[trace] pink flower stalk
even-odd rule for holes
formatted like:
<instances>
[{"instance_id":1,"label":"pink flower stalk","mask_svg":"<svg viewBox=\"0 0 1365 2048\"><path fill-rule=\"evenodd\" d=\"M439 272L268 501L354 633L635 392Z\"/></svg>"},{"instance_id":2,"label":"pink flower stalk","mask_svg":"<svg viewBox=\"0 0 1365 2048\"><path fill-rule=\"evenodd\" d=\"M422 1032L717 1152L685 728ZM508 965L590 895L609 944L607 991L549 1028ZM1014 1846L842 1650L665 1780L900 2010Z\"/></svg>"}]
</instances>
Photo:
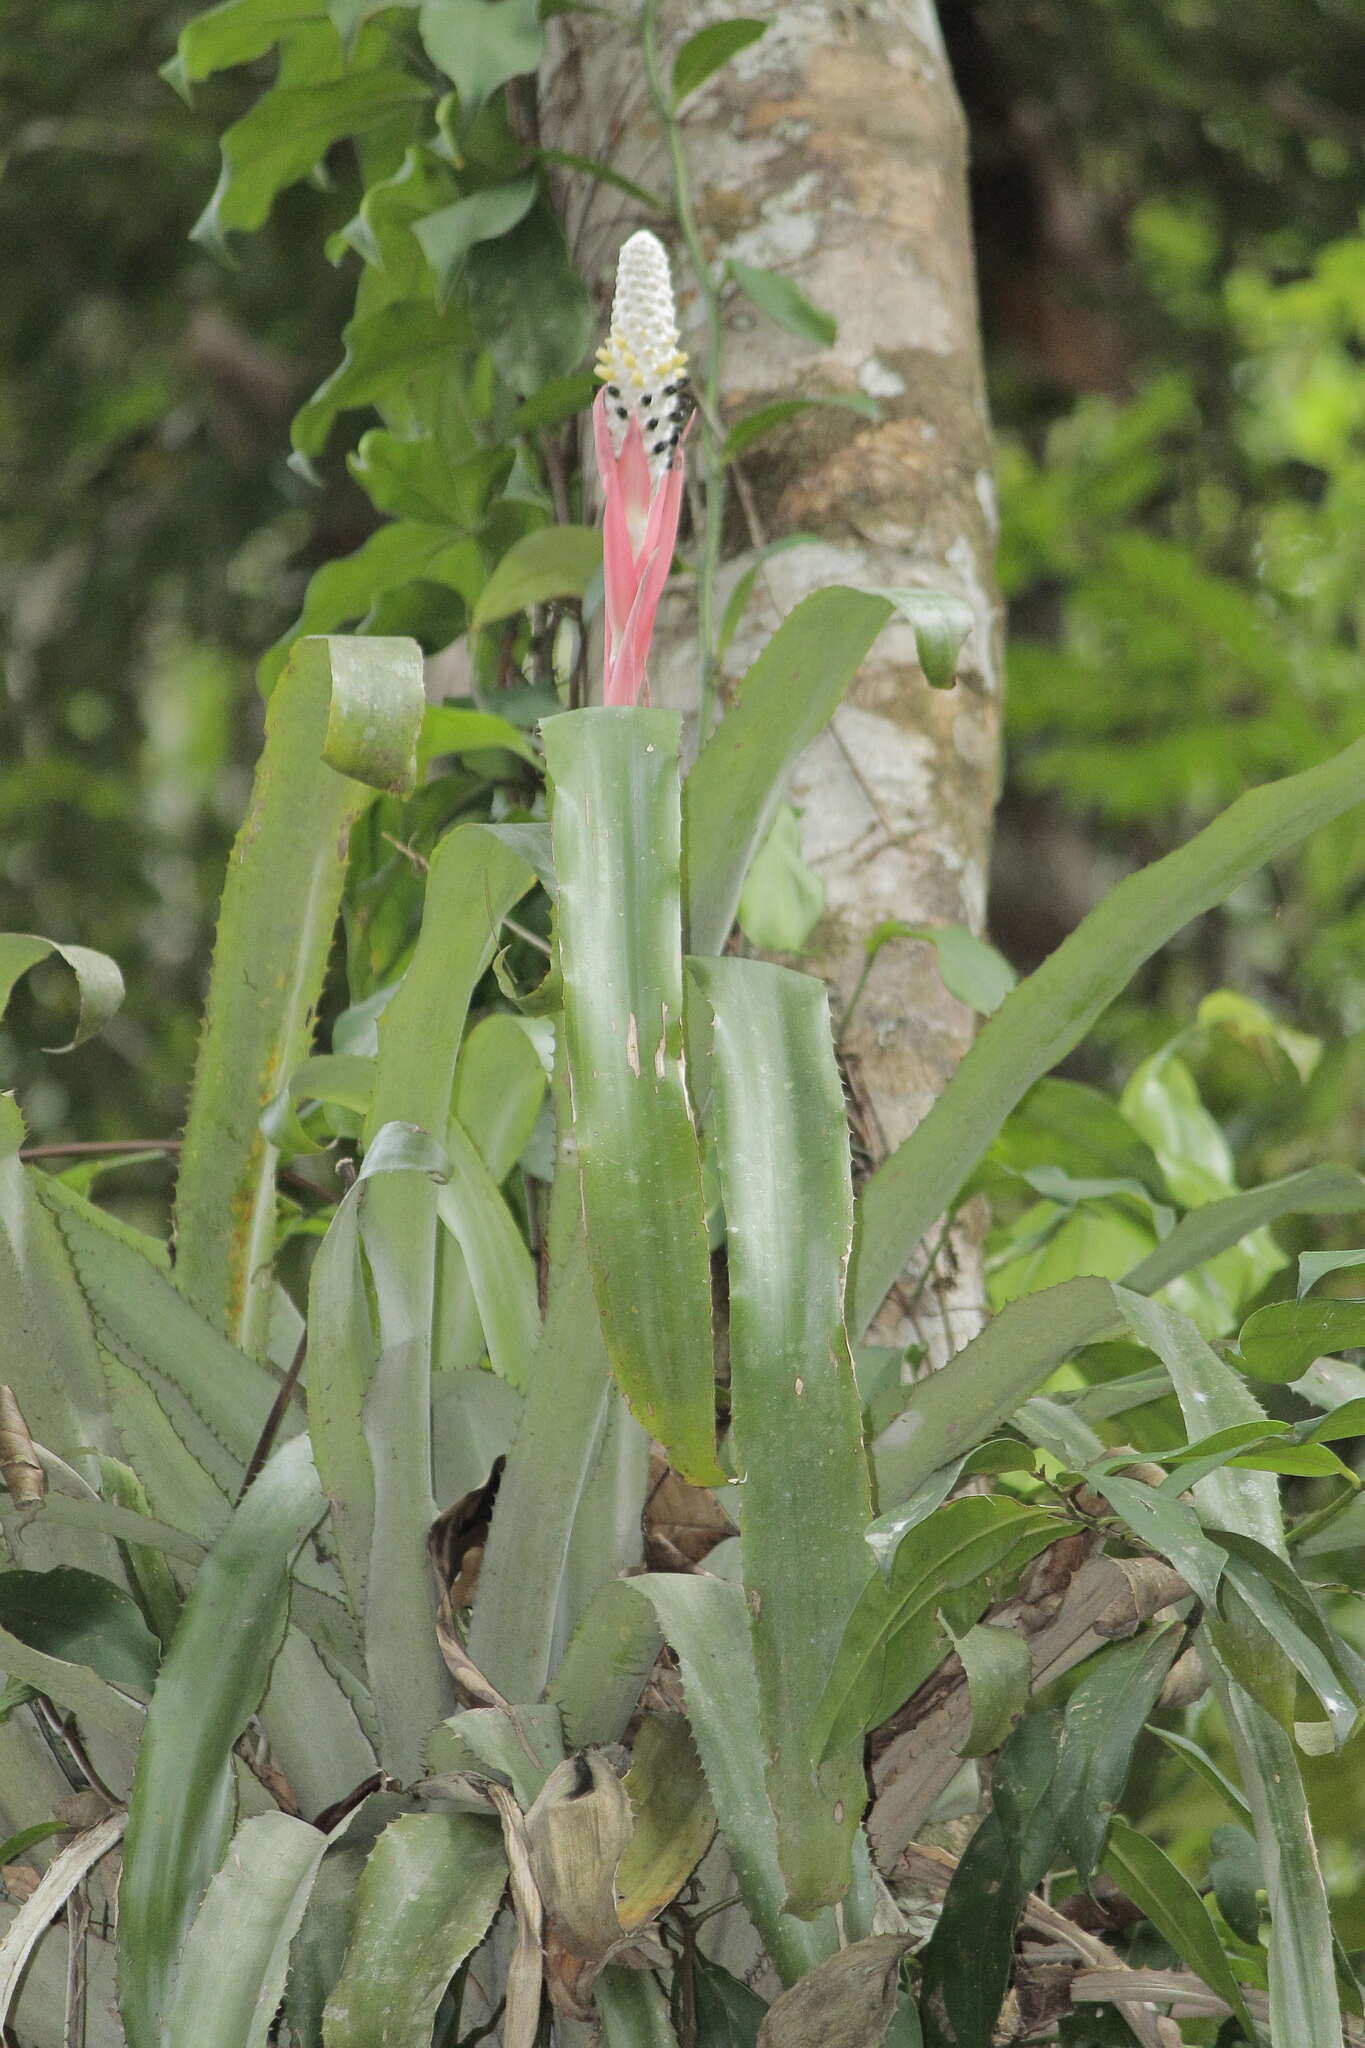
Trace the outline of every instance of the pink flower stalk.
<instances>
[{"instance_id":1,"label":"pink flower stalk","mask_svg":"<svg viewBox=\"0 0 1365 2048\"><path fill-rule=\"evenodd\" d=\"M687 387L687 358L680 348L666 251L654 235L643 230L630 237L620 252L610 334L598 352L597 373L605 382L593 405L594 442L605 496L603 527L606 630L603 703L610 706L648 701L646 663L659 602L672 562L684 482L682 446L693 411Z\"/></svg>"}]
</instances>

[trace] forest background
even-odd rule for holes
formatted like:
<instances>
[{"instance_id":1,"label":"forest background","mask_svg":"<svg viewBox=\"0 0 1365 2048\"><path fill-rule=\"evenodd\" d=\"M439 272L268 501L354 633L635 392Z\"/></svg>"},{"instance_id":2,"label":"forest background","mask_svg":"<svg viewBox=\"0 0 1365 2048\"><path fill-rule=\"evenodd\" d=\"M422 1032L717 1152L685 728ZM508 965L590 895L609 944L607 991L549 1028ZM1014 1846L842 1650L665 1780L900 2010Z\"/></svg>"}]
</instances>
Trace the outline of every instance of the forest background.
<instances>
[{"instance_id":1,"label":"forest background","mask_svg":"<svg viewBox=\"0 0 1365 2048\"><path fill-rule=\"evenodd\" d=\"M997 823L990 932L1021 971L1035 965L1122 874L1180 843L1246 786L1321 760L1365 729L1359 658L1365 610L1365 122L1354 86L1365 70L1365 18L1353 1L978 0L941 9L970 131L979 273L1002 510L1001 575L1009 601L1007 781ZM159 79L186 9L62 0L0 46L0 100L12 111L0 195L8 283L0 305L0 593L9 616L0 720L0 927L98 945L121 963L128 1000L103 1033L61 1063L38 1054L65 997L59 970L31 975L0 1027L0 1076L18 1091L33 1142L163 1136L179 1126L223 867L260 739L255 662L297 617L313 571L360 548L380 519L345 467L365 415L346 415L312 483L287 465L289 417L335 364L354 279L322 253L356 206L346 155L281 195L264 230L234 242L232 268L188 235L217 176L219 136L260 91L250 66L206 79L189 108ZM1350 817L1174 941L1112 1010L1066 1071L1114 1090L1221 986L1252 996L1322 1053L1248 1068L1234 1038L1213 1032L1189 1047L1202 1092L1231 1142L1244 1186L1324 1157L1358 1163L1365 1120L1365 835ZM1348 1947L1365 1947L1365 1882L1355 1850L1365 1811L1335 1770L1331 1812L1318 1817ZM1149 1757L1146 1826L1178 1852L1192 1802L1163 1818L1160 1760ZM162 1210L169 1174L160 1161L120 1171L124 1205Z\"/></svg>"}]
</instances>

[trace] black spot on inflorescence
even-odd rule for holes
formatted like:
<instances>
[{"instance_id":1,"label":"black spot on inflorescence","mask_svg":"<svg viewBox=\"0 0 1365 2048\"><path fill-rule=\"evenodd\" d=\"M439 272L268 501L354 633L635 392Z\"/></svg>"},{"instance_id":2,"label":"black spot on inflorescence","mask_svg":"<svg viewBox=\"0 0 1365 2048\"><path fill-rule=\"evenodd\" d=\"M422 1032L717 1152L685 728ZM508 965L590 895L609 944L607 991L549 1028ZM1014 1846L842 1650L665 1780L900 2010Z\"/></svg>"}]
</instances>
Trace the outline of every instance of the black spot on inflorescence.
<instances>
[{"instance_id":1,"label":"black spot on inflorescence","mask_svg":"<svg viewBox=\"0 0 1365 2048\"><path fill-rule=\"evenodd\" d=\"M619 406L616 408L619 419L626 420L629 416L628 409L624 406Z\"/></svg>"},{"instance_id":2,"label":"black spot on inflorescence","mask_svg":"<svg viewBox=\"0 0 1365 2048\"><path fill-rule=\"evenodd\" d=\"M606 388L609 397L616 399L620 397L620 391L619 386L612 384L608 384Z\"/></svg>"},{"instance_id":3,"label":"black spot on inflorescence","mask_svg":"<svg viewBox=\"0 0 1365 2048\"><path fill-rule=\"evenodd\" d=\"M649 418L646 422L646 430L651 431L657 428L659 421L658 416Z\"/></svg>"},{"instance_id":4,"label":"black spot on inflorescence","mask_svg":"<svg viewBox=\"0 0 1365 2048\"><path fill-rule=\"evenodd\" d=\"M654 444L651 452L656 455L665 453L670 445L668 441L662 439Z\"/></svg>"},{"instance_id":5,"label":"black spot on inflorescence","mask_svg":"<svg viewBox=\"0 0 1365 2048\"><path fill-rule=\"evenodd\" d=\"M647 407L653 403L653 394L647 392L642 395L642 404Z\"/></svg>"}]
</instances>

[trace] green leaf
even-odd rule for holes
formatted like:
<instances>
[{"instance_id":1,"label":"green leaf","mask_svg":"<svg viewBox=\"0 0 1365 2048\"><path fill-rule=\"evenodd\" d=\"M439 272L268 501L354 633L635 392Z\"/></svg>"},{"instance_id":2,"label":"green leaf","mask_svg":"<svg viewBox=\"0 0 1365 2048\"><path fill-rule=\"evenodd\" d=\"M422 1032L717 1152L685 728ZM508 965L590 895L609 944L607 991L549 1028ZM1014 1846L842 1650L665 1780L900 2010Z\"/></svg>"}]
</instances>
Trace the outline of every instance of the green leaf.
<instances>
[{"instance_id":1,"label":"green leaf","mask_svg":"<svg viewBox=\"0 0 1365 2048\"><path fill-rule=\"evenodd\" d=\"M950 993L984 1016L994 1013L1019 980L1010 963L990 944L959 925L917 926L890 919L877 927L864 943L870 958L892 939L912 939L929 943L935 947L940 975Z\"/></svg>"},{"instance_id":2,"label":"green leaf","mask_svg":"<svg viewBox=\"0 0 1365 2048\"><path fill-rule=\"evenodd\" d=\"M422 0L419 16L420 34L429 58L446 74L459 96L462 119L467 122L503 83L538 69L544 47L538 0Z\"/></svg>"},{"instance_id":3,"label":"green leaf","mask_svg":"<svg viewBox=\"0 0 1365 2048\"><path fill-rule=\"evenodd\" d=\"M805 863L801 850L799 816L792 806L784 804L778 810L767 838L754 857L737 906L737 918L741 929L752 944L767 951L800 953L824 909L825 884Z\"/></svg>"},{"instance_id":4,"label":"green leaf","mask_svg":"<svg viewBox=\"0 0 1365 2048\"><path fill-rule=\"evenodd\" d=\"M428 2048L438 2005L451 1978L487 1932L506 1882L508 1870L497 1823L465 1814L424 1813L400 1816L384 1830L366 1862L358 1887L353 1931L343 1972L326 2004L324 2019L325 2048Z\"/></svg>"},{"instance_id":5,"label":"green leaf","mask_svg":"<svg viewBox=\"0 0 1365 2048\"><path fill-rule=\"evenodd\" d=\"M441 585L458 592L468 609L484 583L483 555L477 543L442 524L400 520L381 527L353 554L324 564L310 580L301 615L261 663L261 689L268 691L301 636L328 633L341 626L366 621L388 591L419 581ZM371 643L359 640L340 644L363 645Z\"/></svg>"},{"instance_id":6,"label":"green leaf","mask_svg":"<svg viewBox=\"0 0 1365 2048\"><path fill-rule=\"evenodd\" d=\"M672 78L672 102L675 109L710 76L740 52L757 41L766 33L768 23L754 18L736 17L715 23L694 33L680 48L674 62Z\"/></svg>"},{"instance_id":7,"label":"green leaf","mask_svg":"<svg viewBox=\"0 0 1365 2048\"><path fill-rule=\"evenodd\" d=\"M39 1196L54 1215L101 1343L147 1384L189 1450L225 1493L236 1490L278 1393L278 1379L234 1345L178 1292L170 1277L124 1239L102 1225L97 1213L50 1182L39 1182ZM285 1434L293 1433L299 1424L293 1415L286 1419Z\"/></svg>"},{"instance_id":8,"label":"green leaf","mask_svg":"<svg viewBox=\"0 0 1365 2048\"><path fill-rule=\"evenodd\" d=\"M566 1741L572 1748L598 1747L619 1740L631 1717L657 1657L661 1637L651 1609L637 1598L627 1581L613 1581L602 1587L586 1610L549 1685L548 1697L559 1707Z\"/></svg>"},{"instance_id":9,"label":"green leaf","mask_svg":"<svg viewBox=\"0 0 1365 2048\"><path fill-rule=\"evenodd\" d=\"M246 1819L232 1841L224 1863L211 1880L186 1941L164 2022L163 2048L263 2048L283 1994L291 1942L303 1916L316 1872L328 1845L328 1836L305 1822L278 1812Z\"/></svg>"},{"instance_id":10,"label":"green leaf","mask_svg":"<svg viewBox=\"0 0 1365 2048\"><path fill-rule=\"evenodd\" d=\"M26 1133L15 1098L0 1094L0 1324L6 1332L5 1373L35 1440L50 1447L115 1449L108 1389L91 1317L57 1226L38 1196L46 1184L42 1176L24 1167L19 1155Z\"/></svg>"},{"instance_id":11,"label":"green leaf","mask_svg":"<svg viewBox=\"0 0 1365 2048\"><path fill-rule=\"evenodd\" d=\"M687 922L690 952L717 954L726 942L752 855L767 836L796 757L827 723L857 669L891 614L887 600L836 586L805 597L774 634L741 683L733 705L706 744L685 782L684 803L688 867Z\"/></svg>"},{"instance_id":12,"label":"green leaf","mask_svg":"<svg viewBox=\"0 0 1365 2048\"><path fill-rule=\"evenodd\" d=\"M881 418L880 409L874 400L860 392L822 394L776 401L743 416L729 428L722 450L722 459L726 464L740 458L762 439L796 415L811 408L845 410L875 422Z\"/></svg>"},{"instance_id":13,"label":"green leaf","mask_svg":"<svg viewBox=\"0 0 1365 2048\"><path fill-rule=\"evenodd\" d=\"M1320 1297L1309 1300L1273 1303L1253 1314L1243 1325L1238 1338L1239 1357L1234 1360L1254 1379L1281 1384L1294 1383L1320 1355L1365 1345L1365 1302Z\"/></svg>"},{"instance_id":14,"label":"green leaf","mask_svg":"<svg viewBox=\"0 0 1365 2048\"><path fill-rule=\"evenodd\" d=\"M452 292L470 249L478 242L504 235L523 218L536 198L536 179L527 177L508 184L488 186L418 221L413 230L436 277L439 297L443 303Z\"/></svg>"},{"instance_id":15,"label":"green leaf","mask_svg":"<svg viewBox=\"0 0 1365 2048\"><path fill-rule=\"evenodd\" d=\"M935 1931L922 1953L919 2010L925 2048L989 2048L1008 1983L1017 1922L1027 1895L1047 1868L1053 1845L1055 1808L1051 1796L1056 1755L1056 1716L1033 1714L1025 1718L1001 1754L993 1774L993 1808L977 1830L952 1876Z\"/></svg>"},{"instance_id":16,"label":"green leaf","mask_svg":"<svg viewBox=\"0 0 1365 2048\"><path fill-rule=\"evenodd\" d=\"M756 583L766 564L771 558L794 547L820 544L817 535L794 533L768 543L757 552L737 580L726 603L717 634L717 660L723 658L740 624Z\"/></svg>"},{"instance_id":17,"label":"green leaf","mask_svg":"<svg viewBox=\"0 0 1365 2048\"><path fill-rule=\"evenodd\" d=\"M1190 1506L1138 1481L1114 1475L1093 1475L1094 1486L1105 1494L1113 1508L1142 1543L1171 1562L1206 1606L1216 1603L1218 1583L1226 1561L1223 1553L1204 1533L1200 1518Z\"/></svg>"},{"instance_id":18,"label":"green leaf","mask_svg":"<svg viewBox=\"0 0 1365 2048\"><path fill-rule=\"evenodd\" d=\"M1353 1249L1302 1253L1299 1258L1297 1295L1300 1301L1319 1280L1334 1272L1365 1264L1365 1249Z\"/></svg>"},{"instance_id":19,"label":"green leaf","mask_svg":"<svg viewBox=\"0 0 1365 2048\"><path fill-rule=\"evenodd\" d=\"M130 1806L120 1893L121 1947L120 2002L130 2048L160 2048L176 1962L203 1893L228 1848L233 1817L232 1749L261 1700L287 1625L290 1568L298 1547L325 1510L306 1440L297 1439L274 1454L200 1567L149 1707Z\"/></svg>"},{"instance_id":20,"label":"green leaf","mask_svg":"<svg viewBox=\"0 0 1365 2048\"><path fill-rule=\"evenodd\" d=\"M1226 1824L1213 1830L1210 1839L1209 1879L1220 1911L1233 1932L1250 1945L1258 1946L1262 1916L1257 1894L1265 1886L1256 1839L1244 1828L1235 1824Z\"/></svg>"},{"instance_id":21,"label":"green leaf","mask_svg":"<svg viewBox=\"0 0 1365 2048\"><path fill-rule=\"evenodd\" d=\"M957 1754L967 1758L987 1755L1001 1746L1027 1707L1032 1681L1032 1662L1027 1640L1013 1629L979 1623L954 1639L954 1648L961 1662L968 1687L971 1710L971 1722L965 1738L957 1747Z\"/></svg>"},{"instance_id":22,"label":"green leaf","mask_svg":"<svg viewBox=\"0 0 1365 2048\"><path fill-rule=\"evenodd\" d=\"M875 592L888 598L914 626L918 659L927 682L934 689L950 689L955 681L962 647L976 620L967 601L952 593L909 586Z\"/></svg>"},{"instance_id":23,"label":"green leaf","mask_svg":"<svg viewBox=\"0 0 1365 2048\"><path fill-rule=\"evenodd\" d=\"M550 718L543 727L548 770L554 782L552 829L559 886L558 923L565 1004L565 1025L588 1251L606 1344L616 1378L641 1423L662 1443L676 1469L699 1483L717 1483L709 1269L700 1159L684 1068L682 955L679 923L680 813L677 774L680 722L675 713L634 709L593 709Z\"/></svg>"},{"instance_id":24,"label":"green leaf","mask_svg":"<svg viewBox=\"0 0 1365 2048\"><path fill-rule=\"evenodd\" d=\"M843 1895L864 1795L861 1744L855 1736L822 1760L813 1738L812 1710L837 1651L844 1621L872 1570L862 1534L873 1512L859 1396L843 1324L843 1279L852 1226L852 1197L846 1119L823 982L756 961L693 961L688 970L712 1013L712 1131L727 1225L732 1432L736 1460L746 1475L741 1526L742 1574L749 1600L771 1796L791 1910L803 1916Z\"/></svg>"},{"instance_id":25,"label":"green leaf","mask_svg":"<svg viewBox=\"0 0 1365 2048\"><path fill-rule=\"evenodd\" d=\"M1197 1891L1156 1844L1117 1819L1112 1823L1104 1860L1105 1869L1182 1959L1230 2006L1250 2040L1258 2035L1248 2014L1239 1984L1233 1973L1207 1909Z\"/></svg>"},{"instance_id":26,"label":"green leaf","mask_svg":"<svg viewBox=\"0 0 1365 2048\"><path fill-rule=\"evenodd\" d=\"M752 267L731 259L726 266L731 278L753 305L778 326L804 340L828 347L834 343L838 329L834 318L813 305L790 279L771 271Z\"/></svg>"},{"instance_id":27,"label":"green leaf","mask_svg":"<svg viewBox=\"0 0 1365 2048\"><path fill-rule=\"evenodd\" d=\"M521 221L504 236L475 244L467 260L461 297L475 335L489 351L498 371L513 392L525 398L580 368L596 327L596 316L582 278L570 254L562 227L544 194Z\"/></svg>"},{"instance_id":28,"label":"green leaf","mask_svg":"<svg viewBox=\"0 0 1365 2048\"><path fill-rule=\"evenodd\" d=\"M278 85L264 94L244 117L227 129L222 138L222 167L216 191L191 232L193 239L221 255L227 254L227 235L234 230L251 231L264 224L280 190L308 176L332 145L344 137L360 136L430 102L430 87L411 72L394 68L358 69L317 83Z\"/></svg>"},{"instance_id":29,"label":"green leaf","mask_svg":"<svg viewBox=\"0 0 1365 2048\"><path fill-rule=\"evenodd\" d=\"M292 447L305 462L322 452L338 413L372 404L424 371L445 362L469 340L465 317L443 312L434 304L405 298L354 318L343 330L343 361L296 414L291 427ZM455 536L447 529L447 541Z\"/></svg>"},{"instance_id":30,"label":"green leaf","mask_svg":"<svg viewBox=\"0 0 1365 2048\"><path fill-rule=\"evenodd\" d=\"M16 984L32 968L50 958L58 958L75 977L79 1009L74 1034L67 1044L45 1048L49 1053L68 1053L99 1032L120 1007L124 996L123 978L117 964L105 954L80 946L69 946L31 935L0 933L0 1018L4 1014Z\"/></svg>"},{"instance_id":31,"label":"green leaf","mask_svg":"<svg viewBox=\"0 0 1365 2048\"><path fill-rule=\"evenodd\" d=\"M792 1984L839 1948L834 1912L828 1908L811 1920L799 1920L784 1910L786 1887L778 1860L776 1826L766 1792L758 1690L748 1619L741 1589L704 1575L650 1573L629 1580L629 1587L651 1608L661 1632L678 1656L689 1720L741 1895L765 1948L784 1981Z\"/></svg>"},{"instance_id":32,"label":"green leaf","mask_svg":"<svg viewBox=\"0 0 1365 2048\"><path fill-rule=\"evenodd\" d=\"M589 372L575 372L565 376L554 378L515 408L507 431L512 435L529 434L561 425L589 409L598 387L596 378ZM541 152L545 156L555 158L556 152Z\"/></svg>"},{"instance_id":33,"label":"green leaf","mask_svg":"<svg viewBox=\"0 0 1365 2048\"><path fill-rule=\"evenodd\" d=\"M48 1655L87 1666L108 1682L146 1696L154 1686L160 1657L159 1646L134 1600L120 1586L95 1574L68 1566L46 1571L11 1570L0 1574L0 1626L19 1640Z\"/></svg>"},{"instance_id":34,"label":"green leaf","mask_svg":"<svg viewBox=\"0 0 1365 2048\"><path fill-rule=\"evenodd\" d=\"M1041 967L1017 988L985 1026L942 1094L909 1137L873 1175L861 1195L859 1236L855 1252L853 1333L861 1335L911 1254L951 1202L1009 1113L1025 1092L1079 1042L1140 965L1186 923L1220 901L1252 873L1361 801L1365 786L1365 739L1325 763L1247 794L1184 847L1120 883Z\"/></svg>"},{"instance_id":35,"label":"green leaf","mask_svg":"<svg viewBox=\"0 0 1365 2048\"><path fill-rule=\"evenodd\" d=\"M344 880L349 831L377 787L394 787L396 766L414 761L417 732L425 699L420 653L414 642L300 642L268 708L265 743L248 813L236 841L222 901L206 1017L181 1155L175 1207L176 1286L197 1309L253 1355L262 1349L269 1317L275 1216L274 1151L260 1130L260 1114L307 1054ZM329 753L345 760L346 774L328 765ZM293 916L281 917L281 903L299 907Z\"/></svg>"},{"instance_id":36,"label":"green leaf","mask_svg":"<svg viewBox=\"0 0 1365 2048\"><path fill-rule=\"evenodd\" d=\"M56 1835L70 1832L69 1824L59 1821L47 1821L34 1824L19 1831L0 1844L0 1866L18 1861L32 1848Z\"/></svg>"},{"instance_id":37,"label":"green leaf","mask_svg":"<svg viewBox=\"0 0 1365 2048\"><path fill-rule=\"evenodd\" d=\"M429 1176L399 1173L377 1178L365 1199L364 1241L374 1287L379 1339L365 1403L364 1426L374 1477L374 1516L365 1623L371 1683L381 1727L385 1767L407 1782L421 1774L421 1741L449 1707L449 1684L435 1644L425 1540L436 1507L431 1491L431 1367L440 1226L438 1188ZM502 920L532 885L533 873L517 853L479 825L458 826L441 840L430 862L421 928L408 971L379 1020L379 1067L365 1135L368 1147L387 1122L407 1123L439 1140L447 1128L458 1053L471 998L494 956Z\"/></svg>"},{"instance_id":38,"label":"green leaf","mask_svg":"<svg viewBox=\"0 0 1365 2048\"><path fill-rule=\"evenodd\" d=\"M191 96L188 88L223 69L249 63L270 51L294 26L324 18L323 0L228 0L197 15L180 31L175 58L160 72L186 100Z\"/></svg>"},{"instance_id":39,"label":"green leaf","mask_svg":"<svg viewBox=\"0 0 1365 2048\"><path fill-rule=\"evenodd\" d=\"M1183 1217L1166 1239L1125 1277L1125 1285L1140 1293L1154 1294L1174 1278L1224 1251L1250 1232L1291 1213L1337 1214L1355 1211L1365 1204L1365 1178L1340 1165L1326 1165L1304 1170L1249 1191L1210 1202Z\"/></svg>"},{"instance_id":40,"label":"green leaf","mask_svg":"<svg viewBox=\"0 0 1365 2048\"><path fill-rule=\"evenodd\" d=\"M698 1949L692 1951L686 1963L674 1974L675 2025L679 2016L684 1971L690 1967L697 2042L705 2041L709 2048L757 2048L758 2030L768 2009L763 2000L739 1979L710 1960Z\"/></svg>"},{"instance_id":41,"label":"green leaf","mask_svg":"<svg viewBox=\"0 0 1365 2048\"><path fill-rule=\"evenodd\" d=\"M945 1655L948 1641L938 1610L951 1595L955 1626L967 1627L982 1615L996 1586L1005 1584L1026 1561L1067 1533L1069 1525L1050 1511L1025 1507L1004 1497L971 1498L948 1503L917 1528L896 1553L889 1578L876 1575L869 1581L847 1621L830 1676L815 1713L813 1740L817 1755L830 1753L890 1717Z\"/></svg>"},{"instance_id":42,"label":"green leaf","mask_svg":"<svg viewBox=\"0 0 1365 2048\"><path fill-rule=\"evenodd\" d=\"M1225 1533L1229 1554L1226 1576L1252 1614L1322 1702L1331 1730L1333 1746L1340 1749L1353 1731L1361 1701L1362 1664L1327 1623L1312 1594L1291 1566L1273 1551L1236 1532ZM1244 1686L1268 1711L1276 1712L1276 1693L1261 1686L1261 1668L1255 1652L1255 1636L1248 1638L1240 1655L1232 1637L1221 1638L1229 1666ZM1292 1725L1292 1700L1285 1720Z\"/></svg>"},{"instance_id":43,"label":"green leaf","mask_svg":"<svg viewBox=\"0 0 1365 2048\"><path fill-rule=\"evenodd\" d=\"M541 528L520 538L501 556L474 609L472 624L477 628L520 613L550 600L582 596L602 561L602 539L598 529L566 524Z\"/></svg>"},{"instance_id":44,"label":"green leaf","mask_svg":"<svg viewBox=\"0 0 1365 2048\"><path fill-rule=\"evenodd\" d=\"M1105 1649L1091 1660L1067 1703L1054 1790L1060 1842L1074 1860L1080 1880L1088 1886L1100 1859L1111 1817L1121 1801L1130 1770L1133 1751L1148 1715L1152 1712L1182 1640L1181 1630L1167 1626Z\"/></svg>"},{"instance_id":45,"label":"green leaf","mask_svg":"<svg viewBox=\"0 0 1365 2048\"><path fill-rule=\"evenodd\" d=\"M549 1678L554 1652L557 1614L566 1583L574 1520L602 1441L611 1382L586 1255L580 1237L553 1270L542 1343L532 1368L525 1409L508 1457L482 1565L469 1638L470 1655L495 1686L514 1702L538 1699Z\"/></svg>"},{"instance_id":46,"label":"green leaf","mask_svg":"<svg viewBox=\"0 0 1365 2048\"><path fill-rule=\"evenodd\" d=\"M451 1178L437 1192L437 1211L443 1224L459 1244L467 1268L493 1369L513 1387L525 1388L541 1333L536 1267L525 1242L482 1157L456 1118L446 1126L446 1148L451 1164Z\"/></svg>"},{"instance_id":47,"label":"green leaf","mask_svg":"<svg viewBox=\"0 0 1365 2048\"><path fill-rule=\"evenodd\" d=\"M1205 1623L1197 1640L1231 1736L1269 1884L1271 1912L1269 1981L1272 2036L1312 2048L1338 2048L1340 2027L1330 1915L1293 1737L1225 1669L1228 1635ZM1185 1320L1151 1302L1130 1302L1128 1318L1161 1355L1171 1375L1188 1431L1228 1428L1264 1417L1243 1379L1211 1350ZM1283 1542L1276 1485L1270 1476L1225 1468L1198 1481L1195 1492L1202 1513L1219 1527L1221 1541L1234 1531L1279 1552ZM1254 1660L1260 1690L1284 1698L1292 1715L1293 1668L1244 1606L1232 1609L1227 1628L1245 1639L1230 1646Z\"/></svg>"},{"instance_id":48,"label":"green leaf","mask_svg":"<svg viewBox=\"0 0 1365 2048\"><path fill-rule=\"evenodd\" d=\"M1112 1283L1084 1276L1009 1302L947 1365L908 1388L905 1409L878 1437L873 1448L879 1500L890 1505L908 1498L937 1470L991 1435L1064 1359L1086 1345L1112 1335L1122 1326L1121 1312Z\"/></svg>"},{"instance_id":49,"label":"green leaf","mask_svg":"<svg viewBox=\"0 0 1365 2048\"><path fill-rule=\"evenodd\" d=\"M462 754L501 750L512 752L532 766L539 768L539 758L523 731L496 714L446 704L430 705L424 715L420 743L420 756L427 762L448 754Z\"/></svg>"}]
</instances>

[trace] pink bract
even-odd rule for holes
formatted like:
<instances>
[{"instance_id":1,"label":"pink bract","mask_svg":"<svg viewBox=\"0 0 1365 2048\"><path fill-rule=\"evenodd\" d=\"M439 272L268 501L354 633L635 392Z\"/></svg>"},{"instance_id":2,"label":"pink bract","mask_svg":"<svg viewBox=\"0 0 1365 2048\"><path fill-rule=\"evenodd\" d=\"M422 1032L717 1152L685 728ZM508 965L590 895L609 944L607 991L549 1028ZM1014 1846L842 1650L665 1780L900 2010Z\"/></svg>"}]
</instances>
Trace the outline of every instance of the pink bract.
<instances>
[{"instance_id":1,"label":"pink bract","mask_svg":"<svg viewBox=\"0 0 1365 2048\"><path fill-rule=\"evenodd\" d=\"M682 501L684 466L681 446L673 452L671 463L656 482L651 477L638 419L630 419L619 457L614 452L606 408L606 392L601 391L593 404L593 424L597 458L605 496L603 529L606 632L603 700L606 705L633 705L647 698L646 664L658 606L672 561Z\"/></svg>"}]
</instances>

